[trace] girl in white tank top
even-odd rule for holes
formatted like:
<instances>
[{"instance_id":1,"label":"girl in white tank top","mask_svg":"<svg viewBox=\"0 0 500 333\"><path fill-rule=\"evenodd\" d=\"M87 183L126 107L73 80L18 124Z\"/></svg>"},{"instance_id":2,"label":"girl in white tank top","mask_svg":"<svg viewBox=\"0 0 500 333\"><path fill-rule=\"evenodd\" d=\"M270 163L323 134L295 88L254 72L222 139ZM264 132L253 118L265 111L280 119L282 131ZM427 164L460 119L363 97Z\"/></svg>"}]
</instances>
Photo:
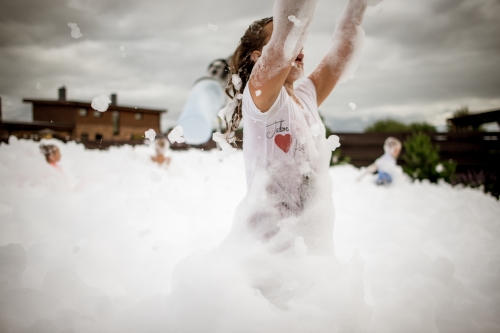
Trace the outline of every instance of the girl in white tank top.
<instances>
[{"instance_id":1,"label":"girl in white tank top","mask_svg":"<svg viewBox=\"0 0 500 333\"><path fill-rule=\"evenodd\" d=\"M268 249L274 252L284 251L300 238L304 241L309 253L331 254L333 250L333 230L334 212L331 192L332 182L328 171L331 154L325 135L325 128L318 113L318 107L328 96L340 79L355 51L355 41L361 32L360 24L367 5L365 0L350 0L342 19L338 22L331 49L317 67L304 80L304 55L302 47L313 16L316 0L276 0L274 12L281 15L254 22L245 32L231 60L231 75L226 92L232 100L229 105L219 113L226 123L227 130L224 134L216 133L213 138L228 152L236 139L234 134L243 119L243 146L248 192L236 212L230 239L258 241L268 244Z\"/></svg>"}]
</instances>

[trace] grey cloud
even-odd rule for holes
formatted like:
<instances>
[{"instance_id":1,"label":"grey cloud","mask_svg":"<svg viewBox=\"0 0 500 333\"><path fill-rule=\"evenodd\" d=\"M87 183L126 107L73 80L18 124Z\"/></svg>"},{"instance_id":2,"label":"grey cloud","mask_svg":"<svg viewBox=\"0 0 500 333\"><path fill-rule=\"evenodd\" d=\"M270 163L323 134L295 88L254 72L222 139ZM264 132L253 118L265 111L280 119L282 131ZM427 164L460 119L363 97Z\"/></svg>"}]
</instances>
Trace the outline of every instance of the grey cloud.
<instances>
[{"instance_id":1,"label":"grey cloud","mask_svg":"<svg viewBox=\"0 0 500 333\"><path fill-rule=\"evenodd\" d=\"M265 0L237 3L227 0L208 1L204 0L146 0L142 1L120 0L101 1L95 0L46 0L42 1L32 0L13 1L2 4L0 8L0 46L30 44L60 46L70 40L67 22L77 22L82 31L87 39L106 41L118 40L125 41L133 41L154 36L168 38L173 37L196 25L205 26L210 21L214 21L216 25L226 23L251 13L257 18L261 15L269 15L273 4Z\"/></svg>"},{"instance_id":2,"label":"grey cloud","mask_svg":"<svg viewBox=\"0 0 500 333\"><path fill-rule=\"evenodd\" d=\"M379 38L391 40L405 47L406 52L420 55L429 52L457 52L479 48L487 50L500 50L500 37L498 33L500 26L498 19L500 12L500 1L494 0L479 1L475 0L445 0L439 1L423 0L403 3L407 10L382 14L377 19L367 20L366 29L371 35Z\"/></svg>"},{"instance_id":3,"label":"grey cloud","mask_svg":"<svg viewBox=\"0 0 500 333\"><path fill-rule=\"evenodd\" d=\"M190 88L196 79L203 75L207 65L212 59L228 56L234 49L242 33L253 20L270 15L273 1L195 0L108 0L21 0L0 3L0 93L6 113L16 118L25 117L26 107L20 104L21 97L55 98L57 87L66 83L70 99L88 100L100 93L118 92L120 103L169 109L169 124L181 111ZM409 105L445 105L442 112L452 109L468 98L477 101L479 107L497 99L500 82L499 37L499 1L487 0L426 0L406 2L386 0L380 4L384 9L370 8L365 19L364 26L369 42L355 79L336 88L333 94L321 108L328 117L348 110L347 104L352 101L359 105L360 110L379 110L362 113L351 112L352 118L342 117L342 127L360 129L368 120L381 118L385 113L375 113L401 106L401 117L409 119L426 113L410 110ZM326 50L335 25L335 20L345 2L320 0L311 29L307 51L312 59L318 60ZM66 22L76 22L84 36L77 40L72 38ZM207 29L208 22L219 26L217 33ZM36 82L42 83L43 90L35 90ZM125 46L125 59L119 48Z\"/></svg>"},{"instance_id":4,"label":"grey cloud","mask_svg":"<svg viewBox=\"0 0 500 333\"><path fill-rule=\"evenodd\" d=\"M444 103L447 104L446 112L459 107L464 100L498 100L500 84L500 39L498 34L500 23L497 18L500 13L500 1L432 1L424 0L412 2L398 2L399 8L392 7L390 2L383 2L384 10L377 15L367 15L364 25L367 37L374 42L368 46L354 81L337 87L324 107L326 113L332 115L347 107L348 101L354 101L360 105L383 110L385 105L397 105L406 106ZM407 120L426 113L425 106L419 111L417 106L411 111L402 111ZM484 109L486 104L478 103L471 108ZM383 117L387 114L373 115L377 118Z\"/></svg>"}]
</instances>

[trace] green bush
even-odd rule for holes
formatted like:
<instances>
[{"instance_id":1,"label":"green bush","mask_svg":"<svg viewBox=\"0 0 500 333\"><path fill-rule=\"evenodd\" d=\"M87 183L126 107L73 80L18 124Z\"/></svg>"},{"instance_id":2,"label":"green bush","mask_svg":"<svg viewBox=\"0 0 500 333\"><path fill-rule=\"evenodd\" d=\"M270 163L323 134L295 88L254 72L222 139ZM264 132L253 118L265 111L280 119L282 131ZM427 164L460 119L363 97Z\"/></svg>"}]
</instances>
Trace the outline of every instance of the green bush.
<instances>
[{"instance_id":1,"label":"green bush","mask_svg":"<svg viewBox=\"0 0 500 333\"><path fill-rule=\"evenodd\" d=\"M337 148L334 152L333 150L331 161L330 159L330 166L340 165L344 164L348 164L351 162L351 158L348 156L344 156L341 149Z\"/></svg>"},{"instance_id":2,"label":"green bush","mask_svg":"<svg viewBox=\"0 0 500 333\"><path fill-rule=\"evenodd\" d=\"M488 193L495 197L495 198L500 199L500 178L495 172L487 171L486 172L482 170L478 171L472 170L468 170L467 172L457 173L453 178L451 183L454 185L462 185L467 187L476 188L482 188L485 193Z\"/></svg>"},{"instance_id":3,"label":"green bush","mask_svg":"<svg viewBox=\"0 0 500 333\"><path fill-rule=\"evenodd\" d=\"M403 170L413 179L418 179L420 180L427 179L433 182L437 182L440 178L450 182L450 179L455 172L456 165L453 161L441 162L440 160L438 148L433 145L429 136L423 133L415 133L403 143L405 152L402 158L404 162Z\"/></svg>"},{"instance_id":4,"label":"green bush","mask_svg":"<svg viewBox=\"0 0 500 333\"><path fill-rule=\"evenodd\" d=\"M405 124L396 120L390 119L386 119L377 121L365 129L365 133L379 133L402 132L437 132L434 126L425 122L419 123L415 123Z\"/></svg>"}]
</instances>

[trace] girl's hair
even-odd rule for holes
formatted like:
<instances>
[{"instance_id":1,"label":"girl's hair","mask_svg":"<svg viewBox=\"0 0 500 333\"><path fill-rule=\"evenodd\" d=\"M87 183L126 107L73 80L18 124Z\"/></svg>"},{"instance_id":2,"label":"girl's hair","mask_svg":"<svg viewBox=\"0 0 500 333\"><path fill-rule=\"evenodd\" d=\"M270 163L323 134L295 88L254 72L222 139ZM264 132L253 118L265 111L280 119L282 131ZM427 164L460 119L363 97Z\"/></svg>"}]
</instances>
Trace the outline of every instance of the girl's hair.
<instances>
[{"instance_id":1,"label":"girl's hair","mask_svg":"<svg viewBox=\"0 0 500 333\"><path fill-rule=\"evenodd\" d=\"M398 147L401 149L402 148L402 144L401 141L396 138L392 137L389 137L385 140L384 145L384 151L387 153L389 153L393 148Z\"/></svg>"},{"instance_id":2,"label":"girl's hair","mask_svg":"<svg viewBox=\"0 0 500 333\"><path fill-rule=\"evenodd\" d=\"M59 148L55 145L51 144L41 144L39 147L41 153L47 157L52 154L56 152L58 149Z\"/></svg>"},{"instance_id":3,"label":"girl's hair","mask_svg":"<svg viewBox=\"0 0 500 333\"><path fill-rule=\"evenodd\" d=\"M261 32L265 25L274 20L273 17L269 17L253 22L245 32L238 45L230 61L230 73L228 83L225 89L226 93L234 102L236 98L237 103L231 119L228 123L226 120L226 130L225 135L229 138L234 136L242 118L242 100L240 94L242 94L247 83L250 78L251 73L255 64L251 58L251 53L255 50L261 50L264 45L264 41L267 36ZM232 78L234 74L238 75L241 80L241 87L236 88Z\"/></svg>"},{"instance_id":4,"label":"girl's hair","mask_svg":"<svg viewBox=\"0 0 500 333\"><path fill-rule=\"evenodd\" d=\"M39 147L40 152L45 156L47 162L51 161L50 160L50 156L60 149L56 145L50 144L41 144Z\"/></svg>"}]
</instances>

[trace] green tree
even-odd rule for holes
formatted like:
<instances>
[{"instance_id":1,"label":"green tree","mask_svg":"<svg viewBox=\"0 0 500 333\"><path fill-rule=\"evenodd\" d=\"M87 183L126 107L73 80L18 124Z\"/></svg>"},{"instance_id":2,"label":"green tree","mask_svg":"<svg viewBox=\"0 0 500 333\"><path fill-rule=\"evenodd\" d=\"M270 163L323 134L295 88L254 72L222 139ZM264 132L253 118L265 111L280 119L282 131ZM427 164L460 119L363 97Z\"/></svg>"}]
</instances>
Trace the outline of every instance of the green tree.
<instances>
[{"instance_id":1,"label":"green tree","mask_svg":"<svg viewBox=\"0 0 500 333\"><path fill-rule=\"evenodd\" d=\"M453 132L473 131L480 132L484 132L485 130L483 126L481 125L473 125L461 126L457 126L450 122L447 123L448 131ZM453 114L453 118L457 118L465 116L472 115L473 113L469 110L468 106L464 106L455 110Z\"/></svg>"},{"instance_id":2,"label":"green tree","mask_svg":"<svg viewBox=\"0 0 500 333\"><path fill-rule=\"evenodd\" d=\"M470 115L472 114L469 109L468 106L462 106L454 111L453 116L454 117L458 117Z\"/></svg>"},{"instance_id":3,"label":"green tree","mask_svg":"<svg viewBox=\"0 0 500 333\"><path fill-rule=\"evenodd\" d=\"M424 133L434 133L436 132L436 128L432 125L426 122L422 122L420 123L416 122L408 125L409 129L410 132L415 133L421 132Z\"/></svg>"},{"instance_id":4,"label":"green tree","mask_svg":"<svg viewBox=\"0 0 500 333\"><path fill-rule=\"evenodd\" d=\"M407 125L401 122L391 119L387 119L383 120L380 120L365 128L364 132L367 133L374 133L395 132L408 132L409 130Z\"/></svg>"},{"instance_id":5,"label":"green tree","mask_svg":"<svg viewBox=\"0 0 500 333\"><path fill-rule=\"evenodd\" d=\"M424 133L413 133L404 143L405 152L401 159L404 161L403 170L413 179L418 179L420 180L427 179L432 182L436 182L441 178L449 182L455 171L456 164L451 161L441 162L440 159L438 148L432 144L430 137Z\"/></svg>"},{"instance_id":6,"label":"green tree","mask_svg":"<svg viewBox=\"0 0 500 333\"><path fill-rule=\"evenodd\" d=\"M388 118L389 119L381 120L377 121L365 129L365 133L375 133L398 132L437 132L434 126L426 122L405 124L396 120Z\"/></svg>"}]
</instances>

